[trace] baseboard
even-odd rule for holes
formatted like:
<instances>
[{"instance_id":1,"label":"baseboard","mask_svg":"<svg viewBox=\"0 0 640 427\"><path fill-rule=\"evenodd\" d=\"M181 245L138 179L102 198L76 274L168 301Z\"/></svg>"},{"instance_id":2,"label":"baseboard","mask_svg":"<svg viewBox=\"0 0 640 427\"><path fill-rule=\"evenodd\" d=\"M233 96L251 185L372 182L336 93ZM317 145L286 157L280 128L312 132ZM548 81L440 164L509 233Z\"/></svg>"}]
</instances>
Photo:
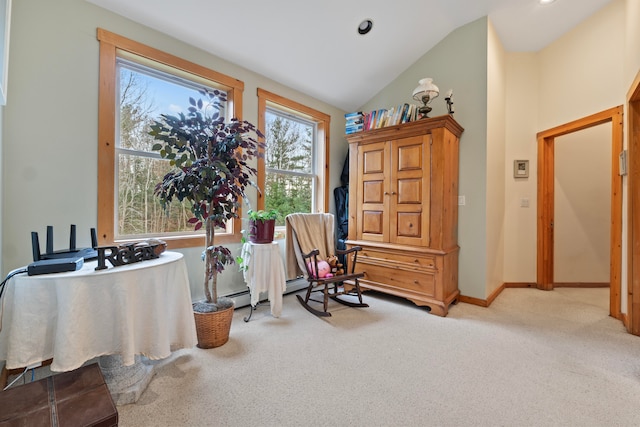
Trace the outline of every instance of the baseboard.
<instances>
[{"instance_id":1,"label":"baseboard","mask_svg":"<svg viewBox=\"0 0 640 427\"><path fill-rule=\"evenodd\" d=\"M482 299L460 295L458 298L459 302L461 302L475 305L483 307L488 307L488 301Z\"/></svg>"},{"instance_id":2,"label":"baseboard","mask_svg":"<svg viewBox=\"0 0 640 427\"><path fill-rule=\"evenodd\" d=\"M536 287L536 283L516 282L505 282L500 286L493 291L486 300L462 295L459 296L459 301L483 307L489 307L493 302L500 294L504 289L509 288L527 288Z\"/></svg>"},{"instance_id":3,"label":"baseboard","mask_svg":"<svg viewBox=\"0 0 640 427\"><path fill-rule=\"evenodd\" d=\"M233 300L236 309L249 306L251 298L249 290L247 290L240 292L232 294L226 295L225 296ZM284 295L299 291L306 288L308 286L308 282L304 278L292 280L287 282L287 288ZM265 292L260 294L259 301L262 302L267 301L267 292Z\"/></svg>"},{"instance_id":4,"label":"baseboard","mask_svg":"<svg viewBox=\"0 0 640 427\"><path fill-rule=\"evenodd\" d=\"M537 284L536 283L524 282L505 282L503 286L505 287L503 288L537 288Z\"/></svg>"},{"instance_id":5,"label":"baseboard","mask_svg":"<svg viewBox=\"0 0 640 427\"><path fill-rule=\"evenodd\" d=\"M591 282L587 283L577 282L562 282L558 283L553 283L553 287L556 288L566 287L573 288L609 288L610 284L607 282Z\"/></svg>"},{"instance_id":6,"label":"baseboard","mask_svg":"<svg viewBox=\"0 0 640 427\"><path fill-rule=\"evenodd\" d=\"M489 307L502 291L507 288L537 288L537 284L529 282L505 282L490 294L486 300L462 295L458 297L458 301L483 307ZM598 282L588 283L583 283L578 282L574 283L553 283L554 288L566 287L583 288L597 288L610 287L609 283L602 283ZM622 315L626 318L626 315ZM626 321L622 321L626 324Z\"/></svg>"}]
</instances>

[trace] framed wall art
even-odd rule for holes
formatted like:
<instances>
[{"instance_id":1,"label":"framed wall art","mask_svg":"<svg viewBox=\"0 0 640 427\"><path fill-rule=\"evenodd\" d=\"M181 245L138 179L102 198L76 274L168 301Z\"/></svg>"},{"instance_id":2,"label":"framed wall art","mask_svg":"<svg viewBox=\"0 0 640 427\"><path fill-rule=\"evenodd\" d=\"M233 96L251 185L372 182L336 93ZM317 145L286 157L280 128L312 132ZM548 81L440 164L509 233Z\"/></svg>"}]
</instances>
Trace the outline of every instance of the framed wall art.
<instances>
[{"instance_id":1,"label":"framed wall art","mask_svg":"<svg viewBox=\"0 0 640 427\"><path fill-rule=\"evenodd\" d=\"M514 171L513 169L514 178L528 178L529 174L529 160L514 160Z\"/></svg>"}]
</instances>

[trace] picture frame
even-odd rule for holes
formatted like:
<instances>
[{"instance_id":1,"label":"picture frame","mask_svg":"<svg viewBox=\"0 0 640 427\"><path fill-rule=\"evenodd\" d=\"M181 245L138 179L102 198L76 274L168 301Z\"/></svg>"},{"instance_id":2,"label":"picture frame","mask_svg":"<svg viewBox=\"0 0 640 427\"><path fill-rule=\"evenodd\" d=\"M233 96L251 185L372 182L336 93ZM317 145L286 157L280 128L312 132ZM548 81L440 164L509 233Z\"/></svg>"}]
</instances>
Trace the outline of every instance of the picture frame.
<instances>
[{"instance_id":1,"label":"picture frame","mask_svg":"<svg viewBox=\"0 0 640 427\"><path fill-rule=\"evenodd\" d=\"M514 178L528 178L529 176L529 160L514 160L513 173Z\"/></svg>"},{"instance_id":2,"label":"picture frame","mask_svg":"<svg viewBox=\"0 0 640 427\"><path fill-rule=\"evenodd\" d=\"M0 105L6 105L7 99L8 71L9 49L10 30L11 12L11 0L0 0Z\"/></svg>"}]
</instances>

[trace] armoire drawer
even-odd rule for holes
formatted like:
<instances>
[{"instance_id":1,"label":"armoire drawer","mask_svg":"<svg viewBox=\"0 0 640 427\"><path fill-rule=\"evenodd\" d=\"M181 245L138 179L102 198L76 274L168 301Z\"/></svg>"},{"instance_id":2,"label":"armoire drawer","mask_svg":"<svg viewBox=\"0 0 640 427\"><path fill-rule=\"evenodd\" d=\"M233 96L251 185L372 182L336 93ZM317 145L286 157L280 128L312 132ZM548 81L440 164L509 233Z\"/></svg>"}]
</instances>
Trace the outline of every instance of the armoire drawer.
<instances>
[{"instance_id":1,"label":"armoire drawer","mask_svg":"<svg viewBox=\"0 0 640 427\"><path fill-rule=\"evenodd\" d=\"M431 296L435 296L435 279L434 275L428 273L420 272L394 267L388 267L370 264L363 260L363 262L358 261L358 270L364 272L364 276L361 280L362 286L367 287L368 283L376 288L389 289L400 289L415 292L420 295Z\"/></svg>"},{"instance_id":2,"label":"armoire drawer","mask_svg":"<svg viewBox=\"0 0 640 427\"><path fill-rule=\"evenodd\" d=\"M363 250L358 255L358 260L370 259L371 261L378 260L390 261L394 263L400 263L419 266L423 268L434 269L436 264L434 255L424 254L411 254L407 253L403 254L390 251L385 251L378 249L372 249L368 247L363 247Z\"/></svg>"}]
</instances>

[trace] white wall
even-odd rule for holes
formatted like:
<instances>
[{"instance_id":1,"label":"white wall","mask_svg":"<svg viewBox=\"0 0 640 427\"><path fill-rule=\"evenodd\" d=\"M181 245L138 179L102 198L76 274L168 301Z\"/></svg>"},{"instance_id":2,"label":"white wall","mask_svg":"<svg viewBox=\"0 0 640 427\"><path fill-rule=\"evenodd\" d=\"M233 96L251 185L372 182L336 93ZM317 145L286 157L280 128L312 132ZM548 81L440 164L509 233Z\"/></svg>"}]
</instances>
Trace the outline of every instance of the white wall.
<instances>
[{"instance_id":1,"label":"white wall","mask_svg":"<svg viewBox=\"0 0 640 427\"><path fill-rule=\"evenodd\" d=\"M242 80L245 84L243 118L257 124L257 99L256 88L260 87L306 105L332 116L331 137L331 170L330 189L340 185L339 177L347 148L344 138L344 112L226 61L81 0L22 0L13 2L9 70L9 102L5 108L2 151L3 191L3 216L2 262L5 272L31 262L30 231L44 233L47 225L53 225L56 231L56 248L68 245L68 228L71 223L78 224L79 245L89 245L89 229L96 226L97 216L96 202L98 73L99 44L96 38L96 28L100 27ZM194 300L201 296L203 265L200 259L201 247L182 251L186 257ZM233 266L220 276L220 294L246 290L241 276ZM238 250L238 245L229 245L232 251Z\"/></svg>"},{"instance_id":2,"label":"white wall","mask_svg":"<svg viewBox=\"0 0 640 427\"><path fill-rule=\"evenodd\" d=\"M554 227L554 282L563 283L589 283L593 282L610 283L610 232L611 208L608 202L611 198L611 122L560 137L555 139L554 170L555 174Z\"/></svg>"},{"instance_id":3,"label":"white wall","mask_svg":"<svg viewBox=\"0 0 640 427\"><path fill-rule=\"evenodd\" d=\"M487 211L486 236L487 269L486 274L486 296L490 295L503 284L504 255L505 195L505 176L504 171L507 166L505 162L506 75L506 54L493 26L489 20L488 24L487 55L487 161L486 169L487 183L486 209Z\"/></svg>"},{"instance_id":4,"label":"white wall","mask_svg":"<svg viewBox=\"0 0 640 427\"><path fill-rule=\"evenodd\" d=\"M506 154L507 162L521 158L530 160L530 177L524 180L507 179L506 191L505 254L505 282L536 282L537 144L535 133L623 104L625 91L623 80L623 72L625 37L625 0L615 0L553 43L537 53L508 53L507 104L507 138ZM520 198L529 198L529 208L519 208Z\"/></svg>"},{"instance_id":5,"label":"white wall","mask_svg":"<svg viewBox=\"0 0 640 427\"><path fill-rule=\"evenodd\" d=\"M359 109L363 111L385 108L405 102L416 103L410 97L420 78L432 77L442 95L433 101L431 117L447 114L446 105L442 96L451 88L454 92L455 118L465 129L460 142L460 154L459 195L466 195L466 206L459 206L458 228L459 258L459 289L463 295L478 298L485 298L486 256L486 198L487 80L487 18L482 18L457 29L450 33L437 45L418 60L385 88Z\"/></svg>"}]
</instances>

